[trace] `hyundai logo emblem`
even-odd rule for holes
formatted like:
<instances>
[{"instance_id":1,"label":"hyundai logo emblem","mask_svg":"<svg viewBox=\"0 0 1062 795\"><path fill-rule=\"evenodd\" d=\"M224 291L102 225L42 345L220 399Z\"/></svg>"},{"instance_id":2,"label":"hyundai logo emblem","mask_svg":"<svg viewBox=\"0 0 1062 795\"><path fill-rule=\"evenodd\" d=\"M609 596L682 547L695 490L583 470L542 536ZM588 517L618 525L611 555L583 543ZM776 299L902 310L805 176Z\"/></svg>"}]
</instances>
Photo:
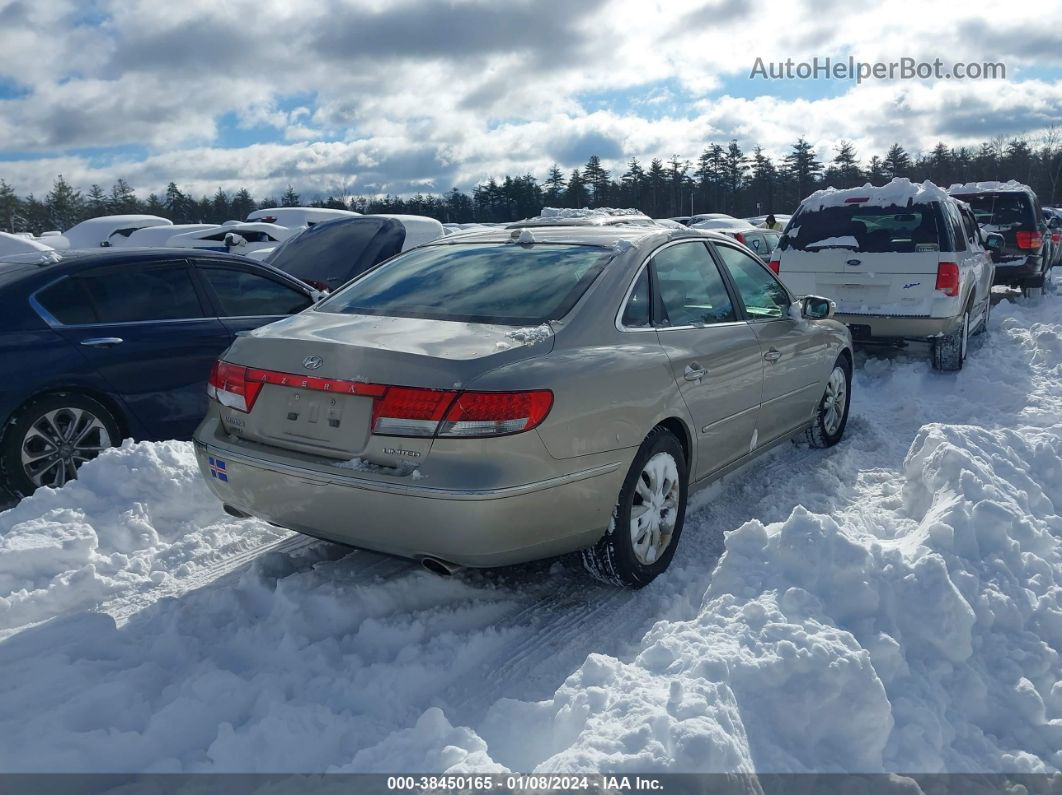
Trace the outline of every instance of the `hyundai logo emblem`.
<instances>
[{"instance_id":1,"label":"hyundai logo emblem","mask_svg":"<svg viewBox=\"0 0 1062 795\"><path fill-rule=\"evenodd\" d=\"M857 266L861 264L861 260L859 259L849 259L848 261L847 259L847 264L851 266Z\"/></svg>"},{"instance_id":2,"label":"hyundai logo emblem","mask_svg":"<svg viewBox=\"0 0 1062 795\"><path fill-rule=\"evenodd\" d=\"M310 355L303 359L303 366L307 369L315 370L321 367L323 363L322 357L315 355Z\"/></svg>"}]
</instances>

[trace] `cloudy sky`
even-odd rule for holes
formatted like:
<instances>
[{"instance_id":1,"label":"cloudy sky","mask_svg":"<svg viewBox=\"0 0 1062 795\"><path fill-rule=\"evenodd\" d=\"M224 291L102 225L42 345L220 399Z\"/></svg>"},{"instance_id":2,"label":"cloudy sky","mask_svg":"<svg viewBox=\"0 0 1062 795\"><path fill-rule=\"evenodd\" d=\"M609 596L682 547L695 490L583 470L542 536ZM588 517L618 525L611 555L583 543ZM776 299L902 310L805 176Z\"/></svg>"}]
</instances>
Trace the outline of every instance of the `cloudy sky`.
<instances>
[{"instance_id":1,"label":"cloudy sky","mask_svg":"<svg viewBox=\"0 0 1062 795\"><path fill-rule=\"evenodd\" d=\"M0 175L21 192L45 193L58 172L82 188L124 177L142 194L161 190L170 179L196 194L247 186L257 197L279 193L289 182L306 195L449 190L493 177L530 171L541 178L553 161L570 170L595 153L620 172L629 156L695 158L707 142L735 139L748 150L757 142L776 155L802 134L827 158L839 139L849 138L866 158L897 140L911 151L927 150L938 140L959 144L1022 134L1034 139L1062 120L1062 25L1047 2L907 2L687 0L298 0L80 0L0 0ZM881 81L749 79L757 55L767 61L855 58L866 62L914 59L1005 63L1008 79Z\"/></svg>"}]
</instances>

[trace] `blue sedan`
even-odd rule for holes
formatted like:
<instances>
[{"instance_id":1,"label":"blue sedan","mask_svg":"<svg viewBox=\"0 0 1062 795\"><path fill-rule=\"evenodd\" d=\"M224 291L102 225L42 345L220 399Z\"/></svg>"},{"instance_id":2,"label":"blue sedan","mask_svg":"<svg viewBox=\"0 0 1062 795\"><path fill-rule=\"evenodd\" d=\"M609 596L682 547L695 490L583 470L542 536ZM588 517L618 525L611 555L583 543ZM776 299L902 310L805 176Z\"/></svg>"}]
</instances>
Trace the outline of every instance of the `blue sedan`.
<instances>
[{"instance_id":1,"label":"blue sedan","mask_svg":"<svg viewBox=\"0 0 1062 795\"><path fill-rule=\"evenodd\" d=\"M25 495L42 486L59 487L75 476L77 467L127 436L140 440L188 439L206 411L206 382L213 363L238 334L310 307L318 296L312 287L272 267L241 257L182 249L108 249L15 255L0 259L0 426L0 474L9 490Z\"/></svg>"}]
</instances>

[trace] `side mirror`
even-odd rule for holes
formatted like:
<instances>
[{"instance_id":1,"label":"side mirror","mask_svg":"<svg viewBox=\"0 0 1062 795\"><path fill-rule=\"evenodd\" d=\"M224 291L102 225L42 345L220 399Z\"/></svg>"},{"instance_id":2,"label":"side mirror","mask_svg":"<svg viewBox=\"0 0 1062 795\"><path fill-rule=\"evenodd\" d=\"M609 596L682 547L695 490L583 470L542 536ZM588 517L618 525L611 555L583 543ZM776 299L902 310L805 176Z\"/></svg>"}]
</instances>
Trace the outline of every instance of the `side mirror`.
<instances>
[{"instance_id":1,"label":"side mirror","mask_svg":"<svg viewBox=\"0 0 1062 795\"><path fill-rule=\"evenodd\" d=\"M835 315L836 304L831 300L823 297L810 295L802 298L802 303L801 316L807 319L818 320L831 318Z\"/></svg>"},{"instance_id":2,"label":"side mirror","mask_svg":"<svg viewBox=\"0 0 1062 795\"><path fill-rule=\"evenodd\" d=\"M993 252L1001 252L1005 247L1005 239L1001 234L995 233L987 233L985 237L986 247Z\"/></svg>"},{"instance_id":3,"label":"side mirror","mask_svg":"<svg viewBox=\"0 0 1062 795\"><path fill-rule=\"evenodd\" d=\"M226 246L230 248L246 245L247 240L237 233L230 233L225 234L224 242Z\"/></svg>"},{"instance_id":4,"label":"side mirror","mask_svg":"<svg viewBox=\"0 0 1062 795\"><path fill-rule=\"evenodd\" d=\"M1048 228L1054 230L1062 228L1062 218L1056 217L1051 218L1048 223Z\"/></svg>"}]
</instances>

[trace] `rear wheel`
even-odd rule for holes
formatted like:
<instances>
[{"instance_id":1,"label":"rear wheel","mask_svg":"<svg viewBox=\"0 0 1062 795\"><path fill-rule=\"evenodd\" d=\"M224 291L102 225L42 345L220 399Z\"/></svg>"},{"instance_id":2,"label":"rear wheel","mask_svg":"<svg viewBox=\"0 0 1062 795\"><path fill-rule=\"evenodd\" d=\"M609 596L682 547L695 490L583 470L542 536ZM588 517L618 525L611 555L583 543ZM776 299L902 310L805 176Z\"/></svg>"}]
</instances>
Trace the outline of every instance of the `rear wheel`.
<instances>
[{"instance_id":1,"label":"rear wheel","mask_svg":"<svg viewBox=\"0 0 1062 795\"><path fill-rule=\"evenodd\" d=\"M687 463L682 446L674 434L662 427L656 427L649 435L640 448L625 479L607 532L596 544L582 552L583 567L595 578L610 584L636 588L646 585L666 569L671 561L683 527L688 485Z\"/></svg>"},{"instance_id":2,"label":"rear wheel","mask_svg":"<svg viewBox=\"0 0 1062 795\"><path fill-rule=\"evenodd\" d=\"M850 404L851 366L845 356L838 358L828 379L824 393L812 423L806 434L808 443L813 447L824 448L835 445L842 438L847 422Z\"/></svg>"},{"instance_id":3,"label":"rear wheel","mask_svg":"<svg viewBox=\"0 0 1062 795\"><path fill-rule=\"evenodd\" d=\"M959 327L950 334L935 338L932 342L932 363L934 368L941 371L957 371L961 370L967 354L970 314L968 310L963 314Z\"/></svg>"},{"instance_id":4,"label":"rear wheel","mask_svg":"<svg viewBox=\"0 0 1062 795\"><path fill-rule=\"evenodd\" d=\"M25 497L43 485L58 488L76 477L77 468L120 440L120 431L116 420L107 408L93 398L74 393L57 393L32 400L17 412L4 434L0 457L3 471L8 487Z\"/></svg>"}]
</instances>

